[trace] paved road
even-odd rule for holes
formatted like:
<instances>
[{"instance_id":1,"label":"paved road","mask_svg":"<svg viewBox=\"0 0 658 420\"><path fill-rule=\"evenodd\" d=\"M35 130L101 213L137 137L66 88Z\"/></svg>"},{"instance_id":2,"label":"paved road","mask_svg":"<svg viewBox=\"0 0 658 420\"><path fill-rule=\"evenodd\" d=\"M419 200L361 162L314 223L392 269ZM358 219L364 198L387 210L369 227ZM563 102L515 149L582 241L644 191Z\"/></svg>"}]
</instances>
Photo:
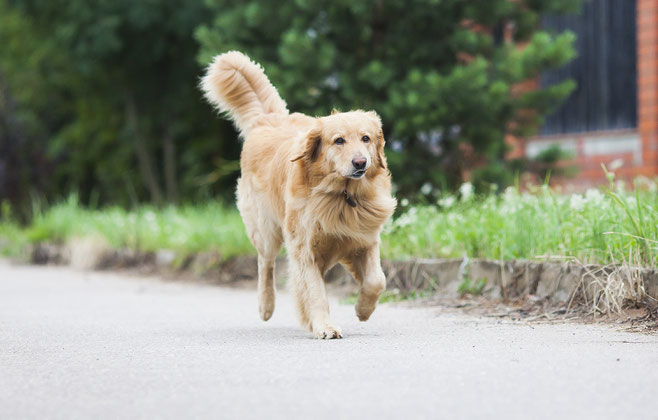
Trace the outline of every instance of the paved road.
<instances>
[{"instance_id":1,"label":"paved road","mask_svg":"<svg viewBox=\"0 0 658 420\"><path fill-rule=\"evenodd\" d=\"M255 292L102 273L83 274L63 268L13 267L0 263L0 417L4 419L249 418L355 418L359 419L440 418L569 419L658 418L658 337L618 331L600 326L514 324L460 315L437 315L437 310L380 306L368 323L358 323L351 307L332 302L333 317L346 334L343 340L319 341L297 328L290 297L281 293L273 320L264 324L258 319Z\"/></svg>"}]
</instances>

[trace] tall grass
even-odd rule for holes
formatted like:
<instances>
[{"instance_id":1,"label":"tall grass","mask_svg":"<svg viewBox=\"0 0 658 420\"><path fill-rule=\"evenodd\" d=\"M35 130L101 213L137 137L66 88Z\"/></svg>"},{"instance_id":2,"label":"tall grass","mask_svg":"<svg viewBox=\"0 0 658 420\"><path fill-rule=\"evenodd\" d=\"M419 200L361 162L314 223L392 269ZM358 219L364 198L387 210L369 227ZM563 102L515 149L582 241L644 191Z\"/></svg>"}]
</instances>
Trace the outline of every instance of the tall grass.
<instances>
[{"instance_id":1,"label":"tall grass","mask_svg":"<svg viewBox=\"0 0 658 420\"><path fill-rule=\"evenodd\" d=\"M510 187L502 193L483 196L475 196L469 183L462 186L460 194L442 196L436 204L410 205L402 200L400 215L385 225L382 237L382 257L392 259L423 257L460 257L500 259L543 259L553 257L576 258L580 261L594 263L629 262L656 267L658 259L658 186L654 181L643 180L638 182L632 192L626 191L620 182L609 188L591 189L583 194L561 195L544 186L522 192ZM10 211L4 207L0 224L0 250L6 254L17 254L29 243L48 241L65 242L75 237L101 236L111 247L125 247L147 251L170 249L182 254L217 250L224 258L255 253L247 238L237 210L214 202L191 206L158 208L146 206L130 211L116 207L94 210L84 209L73 196L66 201L43 211L37 211L32 224L22 228L11 221Z\"/></svg>"},{"instance_id":2,"label":"tall grass","mask_svg":"<svg viewBox=\"0 0 658 420\"><path fill-rule=\"evenodd\" d=\"M75 237L95 236L103 238L112 248L129 248L145 251L168 249L183 253L193 253L203 251L219 251L222 256L227 258L232 256L253 253L252 247L246 236L240 216L236 210L213 202L193 206L169 207L158 209L149 205L130 211L117 207L112 207L101 210L89 210L80 206L75 196L71 196L67 201L54 206L43 212L37 212L31 225L22 230L23 242L65 242ZM2 227L8 232L16 231L15 223L0 223L0 237L4 231ZM4 253L12 253L12 249L6 249ZM22 240L13 234L14 240Z\"/></svg>"},{"instance_id":3,"label":"tall grass","mask_svg":"<svg viewBox=\"0 0 658 420\"><path fill-rule=\"evenodd\" d=\"M658 261L658 199L655 182L638 183L633 193L626 192L621 182L614 188L591 189L583 194L561 195L544 186L521 192L514 188L508 188L503 194L478 197L469 192L470 188L462 188L461 195L445 195L437 206L407 206L399 217L386 226L383 237L383 255L390 258L425 257L456 257L463 256L499 259L528 259L556 257L572 257L584 262L606 263L632 260L644 265L655 266Z\"/></svg>"}]
</instances>

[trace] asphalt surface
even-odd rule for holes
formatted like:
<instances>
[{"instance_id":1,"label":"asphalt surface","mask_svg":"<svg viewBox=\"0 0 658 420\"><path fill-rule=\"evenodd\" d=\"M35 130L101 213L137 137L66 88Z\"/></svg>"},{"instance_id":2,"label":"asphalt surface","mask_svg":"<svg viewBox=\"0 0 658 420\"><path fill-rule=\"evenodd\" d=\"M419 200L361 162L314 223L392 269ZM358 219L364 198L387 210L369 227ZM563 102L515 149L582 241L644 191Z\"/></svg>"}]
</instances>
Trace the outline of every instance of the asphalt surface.
<instances>
[{"instance_id":1,"label":"asphalt surface","mask_svg":"<svg viewBox=\"0 0 658 420\"><path fill-rule=\"evenodd\" d=\"M514 323L460 315L440 315L437 310L381 305L367 323L358 322L352 306L331 302L333 320L343 328L344 340L320 341L298 328L290 297L280 292L274 317L266 324L259 320L255 292L107 273L83 273L60 267L13 267L0 262L0 419L59 419L200 418L225 419L268 418L410 419L421 418L581 419L658 418L658 337L619 331L609 326L564 324L558 325Z\"/></svg>"}]
</instances>

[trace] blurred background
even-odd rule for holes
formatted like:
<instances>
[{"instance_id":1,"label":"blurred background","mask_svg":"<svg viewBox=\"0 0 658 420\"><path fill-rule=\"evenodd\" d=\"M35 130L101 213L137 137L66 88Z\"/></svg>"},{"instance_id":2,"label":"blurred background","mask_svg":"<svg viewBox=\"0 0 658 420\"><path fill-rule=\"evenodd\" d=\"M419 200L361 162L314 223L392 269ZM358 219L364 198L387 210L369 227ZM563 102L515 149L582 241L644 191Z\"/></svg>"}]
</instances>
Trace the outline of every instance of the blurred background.
<instances>
[{"instance_id":1,"label":"blurred background","mask_svg":"<svg viewBox=\"0 0 658 420\"><path fill-rule=\"evenodd\" d=\"M75 192L83 204L164 203L233 196L240 145L230 124L217 117L203 100L196 83L212 56L235 48L261 63L293 111L324 116L333 109L375 109L383 118L390 162L399 196L415 197L423 184L451 190L469 178L480 188L488 184L508 186L521 171L543 171L561 152L529 143L524 154L510 147L510 137L525 139L538 133L549 135L636 127L636 19L634 0L596 0L583 4L575 0L510 1L506 0L340 1L330 3L315 1L206 1L0 0L0 196L27 212L35 196L48 202ZM623 73L610 81L611 72ZM545 119L564 102L559 112Z\"/></svg>"},{"instance_id":2,"label":"blurred background","mask_svg":"<svg viewBox=\"0 0 658 420\"><path fill-rule=\"evenodd\" d=\"M511 184L521 189L546 183L566 191L580 191L616 179L650 178L658 174L658 7L653 0L374 0L363 1L171 0L0 0L0 196L3 218L25 223L65 199L79 207L134 209L143 205L162 206L217 202L232 206L241 145L231 124L212 111L196 85L214 54L240 49L261 64L292 110L313 115L326 115L333 109L374 109L382 116L387 142L387 153L398 200L442 207L440 201L454 193L498 194Z\"/></svg>"}]
</instances>

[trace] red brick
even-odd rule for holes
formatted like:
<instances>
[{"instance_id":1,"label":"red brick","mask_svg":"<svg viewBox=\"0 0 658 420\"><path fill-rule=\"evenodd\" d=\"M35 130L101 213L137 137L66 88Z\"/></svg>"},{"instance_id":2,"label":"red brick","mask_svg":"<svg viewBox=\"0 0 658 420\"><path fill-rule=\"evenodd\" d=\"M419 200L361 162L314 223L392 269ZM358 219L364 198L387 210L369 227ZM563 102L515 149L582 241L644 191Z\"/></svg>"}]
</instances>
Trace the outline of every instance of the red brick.
<instances>
[{"instance_id":1,"label":"red brick","mask_svg":"<svg viewBox=\"0 0 658 420\"><path fill-rule=\"evenodd\" d=\"M647 164L654 165L658 164L658 151L654 150L652 151L643 151L643 161Z\"/></svg>"},{"instance_id":2,"label":"red brick","mask_svg":"<svg viewBox=\"0 0 658 420\"><path fill-rule=\"evenodd\" d=\"M653 9L658 8L658 3L654 0L637 0L637 6L638 10L642 10L649 9L649 10Z\"/></svg>"},{"instance_id":3,"label":"red brick","mask_svg":"<svg viewBox=\"0 0 658 420\"><path fill-rule=\"evenodd\" d=\"M658 46L652 43L645 43L637 48L637 55L642 59L653 59L658 58Z\"/></svg>"},{"instance_id":4,"label":"red brick","mask_svg":"<svg viewBox=\"0 0 658 420\"><path fill-rule=\"evenodd\" d=\"M654 89L658 89L658 65L655 71L648 71L643 74L638 73L638 86L652 87L650 86L651 84Z\"/></svg>"},{"instance_id":5,"label":"red brick","mask_svg":"<svg viewBox=\"0 0 658 420\"><path fill-rule=\"evenodd\" d=\"M658 24L658 16L654 13L643 13L642 15L638 17L637 23L638 29L639 27L641 32L644 28L651 27L653 27Z\"/></svg>"},{"instance_id":6,"label":"red brick","mask_svg":"<svg viewBox=\"0 0 658 420\"><path fill-rule=\"evenodd\" d=\"M646 146L647 145L658 145L658 134L655 132L647 132L642 135L642 144Z\"/></svg>"},{"instance_id":7,"label":"red brick","mask_svg":"<svg viewBox=\"0 0 658 420\"><path fill-rule=\"evenodd\" d=\"M639 110L638 115L642 118L652 118L658 115L658 104L654 101L648 101L646 102L641 102L640 104L641 106Z\"/></svg>"},{"instance_id":8,"label":"red brick","mask_svg":"<svg viewBox=\"0 0 658 420\"><path fill-rule=\"evenodd\" d=\"M643 78L639 78L637 83L638 89L638 94L651 95L657 96L658 92L658 85L654 81L646 80Z\"/></svg>"},{"instance_id":9,"label":"red brick","mask_svg":"<svg viewBox=\"0 0 658 420\"><path fill-rule=\"evenodd\" d=\"M658 28L650 28L652 29L640 30L639 29L637 37L638 45L642 45L645 42L650 42L655 41L658 37Z\"/></svg>"},{"instance_id":10,"label":"red brick","mask_svg":"<svg viewBox=\"0 0 658 420\"><path fill-rule=\"evenodd\" d=\"M638 125L641 132L645 133L648 132L657 132L658 130L658 119L654 118L644 118L640 120Z\"/></svg>"},{"instance_id":11,"label":"red brick","mask_svg":"<svg viewBox=\"0 0 658 420\"><path fill-rule=\"evenodd\" d=\"M646 165L641 167L629 168L620 168L614 172L620 176L628 176L629 178L633 178L641 175L648 176L654 175L656 171L655 167Z\"/></svg>"},{"instance_id":12,"label":"red brick","mask_svg":"<svg viewBox=\"0 0 658 420\"><path fill-rule=\"evenodd\" d=\"M645 75L645 72L649 72L654 69L658 68L658 60L654 57L638 56L638 75Z\"/></svg>"}]
</instances>

